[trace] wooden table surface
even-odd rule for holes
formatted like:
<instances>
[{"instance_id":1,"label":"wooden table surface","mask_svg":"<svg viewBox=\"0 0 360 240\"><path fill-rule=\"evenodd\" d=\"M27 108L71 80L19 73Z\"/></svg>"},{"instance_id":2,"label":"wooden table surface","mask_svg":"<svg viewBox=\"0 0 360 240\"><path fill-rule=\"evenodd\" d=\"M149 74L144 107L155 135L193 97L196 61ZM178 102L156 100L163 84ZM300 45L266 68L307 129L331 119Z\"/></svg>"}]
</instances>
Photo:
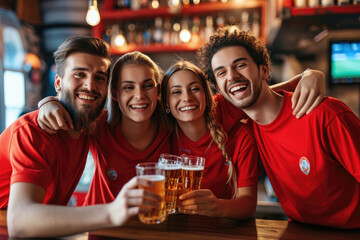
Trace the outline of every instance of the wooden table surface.
<instances>
[{"instance_id":1,"label":"wooden table surface","mask_svg":"<svg viewBox=\"0 0 360 240\"><path fill-rule=\"evenodd\" d=\"M147 225L140 222L136 217L131 219L123 227L112 228L95 231L62 238L60 239L79 240L89 240L134 239L149 240L151 239L166 240L170 239L175 240L188 240L192 239L201 240L230 239L256 239L260 240L277 239L287 239L291 240L300 239L311 240L324 239L328 240L339 239L353 239L360 239L360 229L352 230L343 230L316 226L296 223L278 220L254 219L243 221L235 221L227 219L213 218L196 215L190 215L176 214L169 216L166 222L158 225ZM0 211L0 239L8 239L6 224L6 212Z\"/></svg>"}]
</instances>

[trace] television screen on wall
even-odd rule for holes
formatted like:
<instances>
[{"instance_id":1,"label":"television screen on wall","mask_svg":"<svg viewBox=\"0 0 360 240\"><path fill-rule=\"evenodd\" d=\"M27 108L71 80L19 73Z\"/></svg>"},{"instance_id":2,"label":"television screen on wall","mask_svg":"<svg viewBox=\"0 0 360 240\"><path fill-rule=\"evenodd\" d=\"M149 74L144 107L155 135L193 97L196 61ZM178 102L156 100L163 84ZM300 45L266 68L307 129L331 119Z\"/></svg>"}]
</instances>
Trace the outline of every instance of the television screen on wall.
<instances>
[{"instance_id":1,"label":"television screen on wall","mask_svg":"<svg viewBox=\"0 0 360 240\"><path fill-rule=\"evenodd\" d=\"M360 40L333 40L329 42L329 79L331 84L360 84Z\"/></svg>"}]
</instances>

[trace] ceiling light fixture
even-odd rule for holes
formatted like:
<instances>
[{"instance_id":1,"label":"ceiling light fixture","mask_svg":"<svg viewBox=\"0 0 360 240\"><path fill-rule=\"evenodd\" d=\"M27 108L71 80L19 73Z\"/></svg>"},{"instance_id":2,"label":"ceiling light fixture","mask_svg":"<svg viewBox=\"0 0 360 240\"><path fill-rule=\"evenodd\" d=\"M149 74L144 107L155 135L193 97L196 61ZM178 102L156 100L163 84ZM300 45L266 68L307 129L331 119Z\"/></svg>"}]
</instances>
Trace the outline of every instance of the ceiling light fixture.
<instances>
[{"instance_id":1,"label":"ceiling light fixture","mask_svg":"<svg viewBox=\"0 0 360 240\"><path fill-rule=\"evenodd\" d=\"M97 0L89 0L89 8L86 15L86 22L91 26L96 26L100 21L100 16L97 5Z\"/></svg>"}]
</instances>

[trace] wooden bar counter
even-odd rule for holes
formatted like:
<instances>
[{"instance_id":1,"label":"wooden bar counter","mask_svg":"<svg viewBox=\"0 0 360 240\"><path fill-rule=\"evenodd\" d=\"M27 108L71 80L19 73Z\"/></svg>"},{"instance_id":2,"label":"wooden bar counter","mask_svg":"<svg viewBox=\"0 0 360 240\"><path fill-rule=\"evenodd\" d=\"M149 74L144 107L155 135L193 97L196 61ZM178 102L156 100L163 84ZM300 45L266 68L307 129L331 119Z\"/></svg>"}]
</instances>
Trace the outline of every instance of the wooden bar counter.
<instances>
[{"instance_id":1,"label":"wooden bar counter","mask_svg":"<svg viewBox=\"0 0 360 240\"><path fill-rule=\"evenodd\" d=\"M213 218L196 215L191 215L175 214L169 216L166 222L158 225L147 225L142 223L135 217L131 219L122 227L112 228L95 231L62 238L63 239L83 240L87 239L91 240L110 239L135 239L148 240L152 239L165 240L187 240L194 239L199 240L232 239L291 239L291 240L300 239L310 240L317 239L335 240L340 239L360 239L360 229L352 230L343 230L317 226L296 223L278 220L254 219L243 221L235 221L227 219ZM6 224L6 211L0 211L0 239L8 239Z\"/></svg>"}]
</instances>

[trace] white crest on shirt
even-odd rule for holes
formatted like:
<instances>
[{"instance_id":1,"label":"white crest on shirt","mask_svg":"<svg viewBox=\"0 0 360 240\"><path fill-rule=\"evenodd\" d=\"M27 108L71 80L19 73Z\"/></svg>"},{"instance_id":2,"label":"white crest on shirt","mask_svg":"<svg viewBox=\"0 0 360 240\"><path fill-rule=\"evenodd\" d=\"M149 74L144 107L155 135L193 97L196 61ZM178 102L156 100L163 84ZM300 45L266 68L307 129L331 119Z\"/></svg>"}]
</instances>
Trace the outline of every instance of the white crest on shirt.
<instances>
[{"instance_id":1,"label":"white crest on shirt","mask_svg":"<svg viewBox=\"0 0 360 240\"><path fill-rule=\"evenodd\" d=\"M306 175L308 175L310 171L310 164L309 160L305 157L301 157L299 161L299 166L301 171Z\"/></svg>"}]
</instances>

